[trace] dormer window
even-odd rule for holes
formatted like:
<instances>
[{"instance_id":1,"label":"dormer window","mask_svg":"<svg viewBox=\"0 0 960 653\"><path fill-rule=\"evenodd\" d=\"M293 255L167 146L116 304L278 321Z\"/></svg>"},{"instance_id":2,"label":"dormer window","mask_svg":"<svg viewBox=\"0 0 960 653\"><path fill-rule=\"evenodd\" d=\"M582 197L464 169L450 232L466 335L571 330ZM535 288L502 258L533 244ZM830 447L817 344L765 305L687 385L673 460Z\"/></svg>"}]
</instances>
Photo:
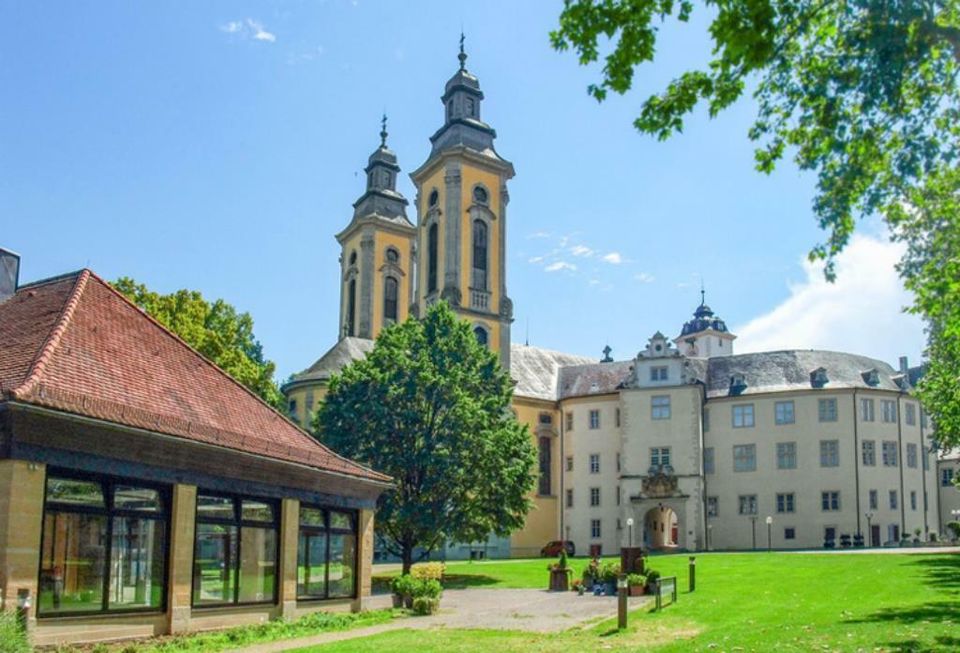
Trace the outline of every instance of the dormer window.
<instances>
[{"instance_id":1,"label":"dormer window","mask_svg":"<svg viewBox=\"0 0 960 653\"><path fill-rule=\"evenodd\" d=\"M826 368L821 367L814 370L810 373L810 378L811 386L815 388L823 388L829 381Z\"/></svg>"},{"instance_id":2,"label":"dormer window","mask_svg":"<svg viewBox=\"0 0 960 653\"><path fill-rule=\"evenodd\" d=\"M875 386L879 385L879 372L874 368L861 373L861 375L865 383L870 386Z\"/></svg>"},{"instance_id":3,"label":"dormer window","mask_svg":"<svg viewBox=\"0 0 960 653\"><path fill-rule=\"evenodd\" d=\"M730 394L735 395L739 395L746 389L747 385L744 375L739 373L731 376L730 381Z\"/></svg>"}]
</instances>

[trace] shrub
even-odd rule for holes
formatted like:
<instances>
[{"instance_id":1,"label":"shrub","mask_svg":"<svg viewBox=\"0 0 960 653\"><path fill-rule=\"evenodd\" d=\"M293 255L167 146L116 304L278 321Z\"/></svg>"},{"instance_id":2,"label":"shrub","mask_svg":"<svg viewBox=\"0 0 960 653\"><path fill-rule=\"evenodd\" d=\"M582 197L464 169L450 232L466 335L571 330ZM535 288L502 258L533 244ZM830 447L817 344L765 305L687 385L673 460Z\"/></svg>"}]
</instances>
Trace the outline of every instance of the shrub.
<instances>
[{"instance_id":1,"label":"shrub","mask_svg":"<svg viewBox=\"0 0 960 653\"><path fill-rule=\"evenodd\" d=\"M947 529L951 532L954 539L960 538L960 521L951 521L946 523Z\"/></svg>"},{"instance_id":2,"label":"shrub","mask_svg":"<svg viewBox=\"0 0 960 653\"><path fill-rule=\"evenodd\" d=\"M411 567L411 574L415 579L426 580L431 580L442 581L445 570L445 564L442 562L430 562L428 563L420 563Z\"/></svg>"},{"instance_id":3,"label":"shrub","mask_svg":"<svg viewBox=\"0 0 960 653\"><path fill-rule=\"evenodd\" d=\"M415 614L422 615L428 615L435 614L439 608L439 599L423 596L414 598L413 603L413 610Z\"/></svg>"},{"instance_id":4,"label":"shrub","mask_svg":"<svg viewBox=\"0 0 960 653\"><path fill-rule=\"evenodd\" d=\"M0 610L0 653L28 653L32 650L28 643L26 636L22 628L16 613L12 611L4 611Z\"/></svg>"},{"instance_id":5,"label":"shrub","mask_svg":"<svg viewBox=\"0 0 960 653\"><path fill-rule=\"evenodd\" d=\"M592 559L582 573L582 578L585 582L598 580L600 573L598 560Z\"/></svg>"},{"instance_id":6,"label":"shrub","mask_svg":"<svg viewBox=\"0 0 960 653\"><path fill-rule=\"evenodd\" d=\"M568 569L568 557L565 549L561 551L559 556L558 569Z\"/></svg>"},{"instance_id":7,"label":"shrub","mask_svg":"<svg viewBox=\"0 0 960 653\"><path fill-rule=\"evenodd\" d=\"M414 579L411 594L414 599L419 598L429 598L439 600L442 592L442 586L438 580L428 579L418 580Z\"/></svg>"},{"instance_id":8,"label":"shrub","mask_svg":"<svg viewBox=\"0 0 960 653\"><path fill-rule=\"evenodd\" d=\"M647 575L646 575L648 586L654 586L661 576L660 572L651 569L647 571Z\"/></svg>"},{"instance_id":9,"label":"shrub","mask_svg":"<svg viewBox=\"0 0 960 653\"><path fill-rule=\"evenodd\" d=\"M599 579L603 582L607 583L616 581L621 571L619 563L614 562L606 562L601 564Z\"/></svg>"},{"instance_id":10,"label":"shrub","mask_svg":"<svg viewBox=\"0 0 960 653\"><path fill-rule=\"evenodd\" d=\"M412 596L413 594L414 588L418 581L408 574L405 574L394 578L391 584L391 589L393 593L402 596Z\"/></svg>"},{"instance_id":11,"label":"shrub","mask_svg":"<svg viewBox=\"0 0 960 653\"><path fill-rule=\"evenodd\" d=\"M627 580L628 586L632 587L637 586L646 586L647 579L643 575L639 574L632 574L627 574Z\"/></svg>"}]
</instances>

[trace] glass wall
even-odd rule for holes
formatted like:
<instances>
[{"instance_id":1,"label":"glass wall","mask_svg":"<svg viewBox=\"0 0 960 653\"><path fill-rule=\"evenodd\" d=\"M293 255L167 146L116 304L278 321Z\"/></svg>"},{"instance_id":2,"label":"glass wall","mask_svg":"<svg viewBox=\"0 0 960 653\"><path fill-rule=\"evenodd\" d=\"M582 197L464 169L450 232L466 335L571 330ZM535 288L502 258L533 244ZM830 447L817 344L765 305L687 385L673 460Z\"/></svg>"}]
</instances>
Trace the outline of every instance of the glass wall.
<instances>
[{"instance_id":1,"label":"glass wall","mask_svg":"<svg viewBox=\"0 0 960 653\"><path fill-rule=\"evenodd\" d=\"M307 506L301 506L300 519L298 557L298 599L317 599L351 597L356 595L357 543L356 514Z\"/></svg>"},{"instance_id":2,"label":"glass wall","mask_svg":"<svg viewBox=\"0 0 960 653\"><path fill-rule=\"evenodd\" d=\"M168 511L168 489L128 479L83 475L51 469L47 475L39 579L38 615L43 616L125 610L161 610L164 606Z\"/></svg>"},{"instance_id":3,"label":"glass wall","mask_svg":"<svg viewBox=\"0 0 960 653\"><path fill-rule=\"evenodd\" d=\"M197 516L193 582L193 602L194 606L271 602L275 602L277 559L277 525L278 511L275 502L260 499L242 498L201 492L197 499Z\"/></svg>"}]
</instances>

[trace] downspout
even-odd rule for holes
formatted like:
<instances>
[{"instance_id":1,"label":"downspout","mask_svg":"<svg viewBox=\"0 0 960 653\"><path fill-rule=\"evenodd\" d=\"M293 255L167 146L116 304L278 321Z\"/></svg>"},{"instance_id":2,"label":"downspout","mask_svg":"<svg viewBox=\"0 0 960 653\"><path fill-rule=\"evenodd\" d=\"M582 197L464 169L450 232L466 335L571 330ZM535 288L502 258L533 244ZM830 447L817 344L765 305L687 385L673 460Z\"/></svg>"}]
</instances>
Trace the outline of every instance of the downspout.
<instances>
[{"instance_id":1,"label":"downspout","mask_svg":"<svg viewBox=\"0 0 960 653\"><path fill-rule=\"evenodd\" d=\"M700 386L702 395L701 408L700 433L700 447L701 451L700 474L703 480L701 498L703 530L704 538L704 549L709 552L710 542L710 536L707 511L707 482L705 470L705 453L706 437L703 427L705 418L707 397L706 394L705 385L701 383ZM714 457L714 465L716 464Z\"/></svg>"},{"instance_id":2,"label":"downspout","mask_svg":"<svg viewBox=\"0 0 960 653\"><path fill-rule=\"evenodd\" d=\"M905 515L904 477L903 474L904 460L903 462L902 427L901 395L898 395L896 403L897 409L898 447L898 462L900 486L900 501L901 523L901 541L906 534Z\"/></svg>"},{"instance_id":3,"label":"downspout","mask_svg":"<svg viewBox=\"0 0 960 653\"><path fill-rule=\"evenodd\" d=\"M558 407L560 427L560 484L558 501L560 517L559 522L559 535L558 540L566 543L565 531L564 530L566 502L565 474L566 464L565 449L564 445L565 435L564 431L565 427L565 416L562 404L558 399Z\"/></svg>"},{"instance_id":4,"label":"downspout","mask_svg":"<svg viewBox=\"0 0 960 653\"><path fill-rule=\"evenodd\" d=\"M855 487L856 508L857 514L856 518L857 528L857 533L863 537L861 526L861 504L859 474L859 468L862 462L862 452L861 454L858 433L858 423L859 419L856 388L854 389L853 396L853 423L854 427Z\"/></svg>"},{"instance_id":5,"label":"downspout","mask_svg":"<svg viewBox=\"0 0 960 653\"><path fill-rule=\"evenodd\" d=\"M922 484L923 503L924 541L928 538L929 531L928 512L929 507L928 500L927 479L929 468L929 464L926 450L924 446L924 433L922 417L922 408L918 403L918 408L917 413L920 420L920 434L919 455L923 457L919 462Z\"/></svg>"}]
</instances>

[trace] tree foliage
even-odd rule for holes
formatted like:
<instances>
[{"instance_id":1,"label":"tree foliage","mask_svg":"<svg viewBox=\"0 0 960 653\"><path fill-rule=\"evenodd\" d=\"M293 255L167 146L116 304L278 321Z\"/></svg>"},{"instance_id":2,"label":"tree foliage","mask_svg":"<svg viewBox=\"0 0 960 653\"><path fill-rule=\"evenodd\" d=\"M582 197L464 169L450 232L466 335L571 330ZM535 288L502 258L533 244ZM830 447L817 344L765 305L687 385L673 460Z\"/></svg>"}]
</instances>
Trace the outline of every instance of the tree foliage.
<instances>
[{"instance_id":1,"label":"tree foliage","mask_svg":"<svg viewBox=\"0 0 960 653\"><path fill-rule=\"evenodd\" d=\"M894 236L909 247L900 271L918 299L913 309L928 321L930 369L920 391L944 442L960 443L960 397L957 390L960 354L956 340L960 301L956 263L960 253L956 196L960 180L954 171L960 152L960 95L956 79L960 62L960 0L701 0L566 0L558 28L550 37L555 49L575 49L581 64L597 62L604 46L602 79L587 90L601 102L609 91L624 94L633 86L635 68L654 59L660 26L672 20L687 21L695 9L711 12L709 34L714 46L711 58L701 69L684 72L662 91L646 98L634 123L638 130L663 139L683 130L685 118L701 104L713 117L751 90L759 112L747 136L758 145L755 154L758 171L770 172L789 151L799 168L816 172L818 181L812 209L827 238L811 250L810 258L825 260L827 277L833 279L835 258L849 241L859 217L878 214L885 218ZM944 228L954 229L950 236L939 232Z\"/></svg>"},{"instance_id":2,"label":"tree foliage","mask_svg":"<svg viewBox=\"0 0 960 653\"><path fill-rule=\"evenodd\" d=\"M527 495L534 483L535 453L528 430L511 414L512 382L493 352L478 343L468 324L459 320L443 301L431 307L422 321L412 319L382 330L372 351L331 378L328 393L313 422L319 438L332 449L394 477L397 489L381 496L377 514L378 533L388 550L402 558L405 572L409 571L415 547L429 553L450 540L465 542L485 539L491 532L503 536L522 526L529 506Z\"/></svg>"},{"instance_id":3,"label":"tree foliage","mask_svg":"<svg viewBox=\"0 0 960 653\"><path fill-rule=\"evenodd\" d=\"M274 380L275 364L264 358L262 347L253 332L254 323L249 313L238 313L233 306L220 299L208 303L199 292L182 289L171 294L163 295L152 291L128 277L122 277L111 285L123 295L243 385L277 409L283 409L284 401Z\"/></svg>"}]
</instances>

